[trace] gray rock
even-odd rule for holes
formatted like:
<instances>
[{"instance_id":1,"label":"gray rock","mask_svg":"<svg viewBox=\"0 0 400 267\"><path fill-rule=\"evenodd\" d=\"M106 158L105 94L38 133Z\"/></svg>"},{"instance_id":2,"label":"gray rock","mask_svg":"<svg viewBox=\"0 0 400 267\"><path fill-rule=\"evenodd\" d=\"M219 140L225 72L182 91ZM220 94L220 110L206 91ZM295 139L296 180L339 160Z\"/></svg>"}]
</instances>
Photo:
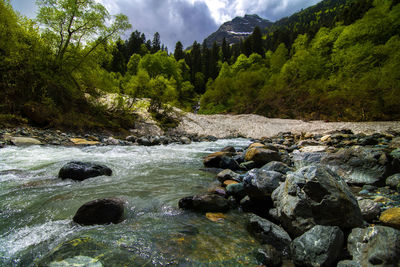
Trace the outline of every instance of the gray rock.
<instances>
[{"instance_id":1,"label":"gray rock","mask_svg":"<svg viewBox=\"0 0 400 267\"><path fill-rule=\"evenodd\" d=\"M279 220L287 231L295 236L299 236L316 225L325 225L338 226L346 229L350 229L361 225L363 221L360 209L356 199L343 179L326 167L320 165L303 167L293 173L289 173L285 182L280 185L272 194L272 199L276 208L275 215Z\"/></svg>"},{"instance_id":2,"label":"gray rock","mask_svg":"<svg viewBox=\"0 0 400 267\"><path fill-rule=\"evenodd\" d=\"M232 180L236 181L241 182L240 175L236 173L229 169L226 169L217 174L217 179L222 183L226 181L227 180Z\"/></svg>"},{"instance_id":3,"label":"gray rock","mask_svg":"<svg viewBox=\"0 0 400 267\"><path fill-rule=\"evenodd\" d=\"M183 144L191 144L191 140L187 137L184 136L180 138L180 142Z\"/></svg>"},{"instance_id":4,"label":"gray rock","mask_svg":"<svg viewBox=\"0 0 400 267\"><path fill-rule=\"evenodd\" d=\"M271 222L256 215L251 215L247 227L248 231L260 242L263 244L273 245L277 250L282 252L284 254L288 253L289 246L292 240L288 234L284 229L277 225Z\"/></svg>"},{"instance_id":5,"label":"gray rock","mask_svg":"<svg viewBox=\"0 0 400 267\"><path fill-rule=\"evenodd\" d=\"M200 212L224 212L230 209L229 201L223 197L213 194L208 194L204 195L198 195L186 197L179 200L179 208L189 210Z\"/></svg>"},{"instance_id":6,"label":"gray rock","mask_svg":"<svg viewBox=\"0 0 400 267\"><path fill-rule=\"evenodd\" d=\"M141 137L136 140L139 145L147 146L151 146L152 144L149 139L148 139L145 137Z\"/></svg>"},{"instance_id":7,"label":"gray rock","mask_svg":"<svg viewBox=\"0 0 400 267\"><path fill-rule=\"evenodd\" d=\"M18 146L27 146L36 145L40 145L42 144L38 139L27 137L11 137L10 140L13 145Z\"/></svg>"},{"instance_id":8,"label":"gray rock","mask_svg":"<svg viewBox=\"0 0 400 267\"><path fill-rule=\"evenodd\" d=\"M246 196L246 190L245 192L243 183L240 183L236 184L231 184L226 187L227 193L229 196L233 196L238 202Z\"/></svg>"},{"instance_id":9,"label":"gray rock","mask_svg":"<svg viewBox=\"0 0 400 267\"><path fill-rule=\"evenodd\" d=\"M285 163L276 161L273 161L268 163L261 168L260 168L261 170L270 171L275 171L280 173L285 174L290 171L292 171L292 169L288 166Z\"/></svg>"},{"instance_id":10,"label":"gray rock","mask_svg":"<svg viewBox=\"0 0 400 267\"><path fill-rule=\"evenodd\" d=\"M58 177L62 179L70 179L80 181L93 177L102 176L102 175L111 176L113 171L108 167L104 165L97 164L86 162L82 162L74 161L68 163L61 168L59 172Z\"/></svg>"},{"instance_id":11,"label":"gray rock","mask_svg":"<svg viewBox=\"0 0 400 267\"><path fill-rule=\"evenodd\" d=\"M246 174L243 180L244 188L248 196L253 199L264 199L270 196L273 191L285 180L285 176L281 173L274 171L268 171L261 169L253 169Z\"/></svg>"},{"instance_id":12,"label":"gray rock","mask_svg":"<svg viewBox=\"0 0 400 267\"><path fill-rule=\"evenodd\" d=\"M277 267L282 265L282 257L281 253L277 251L273 245L266 245L262 248L258 249L255 256L258 262L266 266L271 267Z\"/></svg>"},{"instance_id":13,"label":"gray rock","mask_svg":"<svg viewBox=\"0 0 400 267\"><path fill-rule=\"evenodd\" d=\"M134 142L132 143L136 142L136 137L131 135L132 136L127 136L126 139L127 141L132 142Z\"/></svg>"},{"instance_id":14,"label":"gray rock","mask_svg":"<svg viewBox=\"0 0 400 267\"><path fill-rule=\"evenodd\" d=\"M312 228L299 237L293 240L290 246L291 254L295 264L302 266L333 266L341 252L344 242L344 235L338 226L325 226L317 225Z\"/></svg>"},{"instance_id":15,"label":"gray rock","mask_svg":"<svg viewBox=\"0 0 400 267\"><path fill-rule=\"evenodd\" d=\"M337 152L324 157L321 163L327 166L343 178L344 178L347 183L354 184L373 184L387 177L391 170L391 164L386 153L379 149L363 147L353 147L346 149L342 149Z\"/></svg>"},{"instance_id":16,"label":"gray rock","mask_svg":"<svg viewBox=\"0 0 400 267\"><path fill-rule=\"evenodd\" d=\"M381 213L380 204L369 199L363 199L359 201L358 202L361 212L362 216L364 220L370 222L377 218L380 214Z\"/></svg>"},{"instance_id":17,"label":"gray rock","mask_svg":"<svg viewBox=\"0 0 400 267\"><path fill-rule=\"evenodd\" d=\"M76 266L95 267L101 267L103 266L99 259L92 258L85 256L76 256L74 257L65 259L61 261L55 261L50 263L49 267L67 267Z\"/></svg>"},{"instance_id":18,"label":"gray rock","mask_svg":"<svg viewBox=\"0 0 400 267\"><path fill-rule=\"evenodd\" d=\"M354 228L348 238L347 248L352 257L352 260L362 266L399 266L400 262L400 231L390 227L382 226L374 226L363 229L359 228ZM355 266L353 265L345 265L348 266Z\"/></svg>"},{"instance_id":19,"label":"gray rock","mask_svg":"<svg viewBox=\"0 0 400 267\"><path fill-rule=\"evenodd\" d=\"M396 173L398 174L395 174L391 176L386 179L386 185L387 185L392 189L397 190L397 188L400 183L400 173Z\"/></svg>"},{"instance_id":20,"label":"gray rock","mask_svg":"<svg viewBox=\"0 0 400 267\"><path fill-rule=\"evenodd\" d=\"M240 167L245 170L250 170L257 167L256 163L253 161L247 161L242 163L241 162Z\"/></svg>"},{"instance_id":21,"label":"gray rock","mask_svg":"<svg viewBox=\"0 0 400 267\"><path fill-rule=\"evenodd\" d=\"M73 218L73 221L79 224L84 225L88 225L105 224L114 223L114 224L122 222L124 217L124 201L120 199L114 198L106 198L104 199L99 199L86 203L80 207Z\"/></svg>"},{"instance_id":22,"label":"gray rock","mask_svg":"<svg viewBox=\"0 0 400 267\"><path fill-rule=\"evenodd\" d=\"M226 146L228 147L225 147L220 151L225 152L236 153L236 149L235 148L231 146Z\"/></svg>"},{"instance_id":23,"label":"gray rock","mask_svg":"<svg viewBox=\"0 0 400 267\"><path fill-rule=\"evenodd\" d=\"M363 267L360 264L354 261L350 260L343 260L345 261L340 261L337 265L337 267Z\"/></svg>"},{"instance_id":24,"label":"gray rock","mask_svg":"<svg viewBox=\"0 0 400 267\"><path fill-rule=\"evenodd\" d=\"M302 153L298 151L296 151L292 153L292 160L296 169L298 169L306 166L319 164L324 156L326 156L326 153Z\"/></svg>"},{"instance_id":25,"label":"gray rock","mask_svg":"<svg viewBox=\"0 0 400 267\"><path fill-rule=\"evenodd\" d=\"M232 157L228 156L223 156L220 161L219 163L219 167L223 169L238 170L240 169L240 167L239 165Z\"/></svg>"}]
</instances>

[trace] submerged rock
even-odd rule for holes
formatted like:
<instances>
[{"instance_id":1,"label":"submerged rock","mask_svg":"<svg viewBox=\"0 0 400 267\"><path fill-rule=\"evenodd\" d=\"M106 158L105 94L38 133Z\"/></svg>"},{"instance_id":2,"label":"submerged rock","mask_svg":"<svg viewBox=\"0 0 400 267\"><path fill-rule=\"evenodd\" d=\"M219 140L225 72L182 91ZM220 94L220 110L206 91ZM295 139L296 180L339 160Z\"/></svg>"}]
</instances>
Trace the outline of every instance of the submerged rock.
<instances>
[{"instance_id":1,"label":"submerged rock","mask_svg":"<svg viewBox=\"0 0 400 267\"><path fill-rule=\"evenodd\" d=\"M104 165L96 164L92 163L84 162L73 161L68 163L61 168L59 172L58 177L62 179L70 179L75 180L82 181L89 178L103 175L112 176L112 170Z\"/></svg>"},{"instance_id":2,"label":"submerged rock","mask_svg":"<svg viewBox=\"0 0 400 267\"><path fill-rule=\"evenodd\" d=\"M189 210L200 212L224 212L229 210L230 206L229 201L223 197L213 194L207 194L205 195L198 195L186 197L179 200L179 208Z\"/></svg>"},{"instance_id":3,"label":"submerged rock","mask_svg":"<svg viewBox=\"0 0 400 267\"><path fill-rule=\"evenodd\" d=\"M285 182L283 183L273 192L272 197L276 208L270 211L270 214L280 221L286 230L296 236L299 236L316 225L325 225L338 226L346 229L350 229L361 225L363 221L360 209L356 199L343 179L326 167L318 165L316 166L308 166L300 169L293 173L289 173Z\"/></svg>"},{"instance_id":4,"label":"submerged rock","mask_svg":"<svg viewBox=\"0 0 400 267\"><path fill-rule=\"evenodd\" d=\"M80 207L73 218L73 221L77 223L82 225L86 225L107 224L112 223L116 224L122 222L124 217L124 207L125 203L123 200L115 198L106 198L104 199L99 199L85 203L84 205Z\"/></svg>"},{"instance_id":5,"label":"submerged rock","mask_svg":"<svg viewBox=\"0 0 400 267\"><path fill-rule=\"evenodd\" d=\"M348 238L347 248L352 257L352 261L340 262L338 266L399 266L400 260L400 231L390 227L382 226L374 226L363 229L359 228L354 228Z\"/></svg>"},{"instance_id":6,"label":"submerged rock","mask_svg":"<svg viewBox=\"0 0 400 267\"><path fill-rule=\"evenodd\" d=\"M333 266L341 252L344 242L344 235L338 226L325 226L317 225L312 228L299 237L293 240L290 246L292 257L296 265L305 266L327 266L325 267Z\"/></svg>"}]
</instances>

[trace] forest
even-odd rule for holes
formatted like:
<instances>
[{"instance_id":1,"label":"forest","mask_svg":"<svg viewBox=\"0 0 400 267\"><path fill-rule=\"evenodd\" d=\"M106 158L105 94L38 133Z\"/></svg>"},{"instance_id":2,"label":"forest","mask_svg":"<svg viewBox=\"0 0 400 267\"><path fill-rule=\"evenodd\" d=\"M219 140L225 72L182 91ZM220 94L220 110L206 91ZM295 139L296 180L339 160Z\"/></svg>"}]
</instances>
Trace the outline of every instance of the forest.
<instances>
[{"instance_id":1,"label":"forest","mask_svg":"<svg viewBox=\"0 0 400 267\"><path fill-rule=\"evenodd\" d=\"M121 36L131 28L126 16L121 14L112 17L103 6L95 1L47 0L38 1L39 11L37 18L32 20L17 14L8 1L2 0L0 7L0 125L28 123L39 126L77 128L128 128L133 126L135 118L125 106L123 96L151 99L149 109L155 117L162 120L171 105L190 112L200 107L199 112L204 114L227 113L254 113L270 117L293 118L306 120L353 121L400 120L400 0L323 1L315 6L301 11L277 22L269 29L256 28L250 37L238 44L230 45L224 41L221 45L215 44L210 48L195 41L187 50L178 40L173 53L161 44L161 36L157 33L149 40L141 32L133 31L125 41ZM99 96L107 92L119 95L121 104L111 110L100 104L88 100L88 95Z\"/></svg>"}]
</instances>

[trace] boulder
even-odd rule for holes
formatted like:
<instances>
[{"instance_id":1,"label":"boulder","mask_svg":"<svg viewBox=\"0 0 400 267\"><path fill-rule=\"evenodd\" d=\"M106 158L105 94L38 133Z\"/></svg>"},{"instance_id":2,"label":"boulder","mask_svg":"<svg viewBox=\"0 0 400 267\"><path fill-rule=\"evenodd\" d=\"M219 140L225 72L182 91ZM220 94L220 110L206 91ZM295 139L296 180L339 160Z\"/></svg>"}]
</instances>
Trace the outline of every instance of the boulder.
<instances>
[{"instance_id":1,"label":"boulder","mask_svg":"<svg viewBox=\"0 0 400 267\"><path fill-rule=\"evenodd\" d=\"M231 184L226 187L226 191L229 196L233 196L238 202L246 196L246 193L244 189L243 183L238 183L236 184Z\"/></svg>"},{"instance_id":2,"label":"boulder","mask_svg":"<svg viewBox=\"0 0 400 267\"><path fill-rule=\"evenodd\" d=\"M363 199L358 201L359 206L361 211L362 216L364 220L370 222L377 218L379 215L381 211L380 207L381 205L372 200L368 199Z\"/></svg>"},{"instance_id":3,"label":"boulder","mask_svg":"<svg viewBox=\"0 0 400 267\"><path fill-rule=\"evenodd\" d=\"M103 267L102 262L98 259L92 258L85 256L75 256L75 257L64 259L65 260L51 262L48 267L61 267L74 266Z\"/></svg>"},{"instance_id":4,"label":"boulder","mask_svg":"<svg viewBox=\"0 0 400 267\"><path fill-rule=\"evenodd\" d=\"M326 157L326 153L302 153L298 151L294 151L292 154L292 160L296 169L298 169L306 166L319 164L323 158L325 155Z\"/></svg>"},{"instance_id":5,"label":"boulder","mask_svg":"<svg viewBox=\"0 0 400 267\"><path fill-rule=\"evenodd\" d=\"M240 175L236 173L229 169L226 169L217 174L217 179L222 183L227 180L234 180L240 182L241 182Z\"/></svg>"},{"instance_id":6,"label":"boulder","mask_svg":"<svg viewBox=\"0 0 400 267\"><path fill-rule=\"evenodd\" d=\"M307 153L312 153L325 152L329 149L328 148L327 146L305 146L307 147L302 147L300 150L300 152Z\"/></svg>"},{"instance_id":7,"label":"boulder","mask_svg":"<svg viewBox=\"0 0 400 267\"><path fill-rule=\"evenodd\" d=\"M345 265L341 263L339 266L400 266L400 231L390 227L382 226L373 226L364 229L358 228L353 229L348 237L347 248L352 257L352 261L347 261Z\"/></svg>"},{"instance_id":8,"label":"boulder","mask_svg":"<svg viewBox=\"0 0 400 267\"><path fill-rule=\"evenodd\" d=\"M400 207L394 207L396 208L391 208L383 212L382 213L379 219L381 222L388 226L390 226L400 230Z\"/></svg>"},{"instance_id":9,"label":"boulder","mask_svg":"<svg viewBox=\"0 0 400 267\"><path fill-rule=\"evenodd\" d=\"M95 145L99 145L101 143L98 141L93 141L80 138L70 138L70 140L74 145L83 146Z\"/></svg>"},{"instance_id":10,"label":"boulder","mask_svg":"<svg viewBox=\"0 0 400 267\"><path fill-rule=\"evenodd\" d=\"M10 140L13 145L18 146L26 146L37 145L41 145L42 143L38 140L34 138L26 137L11 137Z\"/></svg>"},{"instance_id":11,"label":"boulder","mask_svg":"<svg viewBox=\"0 0 400 267\"><path fill-rule=\"evenodd\" d=\"M87 162L82 162L74 161L68 163L61 168L59 172L58 177L62 179L70 179L80 181L93 177L104 175L111 176L112 174L112 170L106 166Z\"/></svg>"},{"instance_id":12,"label":"boulder","mask_svg":"<svg viewBox=\"0 0 400 267\"><path fill-rule=\"evenodd\" d=\"M280 173L285 174L290 171L292 171L292 169L284 163L282 162L277 161L273 161L268 163L261 168L260 168L261 170L270 171L275 171Z\"/></svg>"},{"instance_id":13,"label":"boulder","mask_svg":"<svg viewBox=\"0 0 400 267\"><path fill-rule=\"evenodd\" d=\"M147 146L151 146L152 144L150 140L147 138L145 137L141 137L136 140L139 145Z\"/></svg>"},{"instance_id":14,"label":"boulder","mask_svg":"<svg viewBox=\"0 0 400 267\"><path fill-rule=\"evenodd\" d=\"M124 218L124 206L125 202L123 200L115 198L105 198L103 199L99 199L85 203L84 205L80 207L73 218L73 221L79 224L84 225L88 225L107 224L112 223L116 224L122 222Z\"/></svg>"},{"instance_id":15,"label":"boulder","mask_svg":"<svg viewBox=\"0 0 400 267\"><path fill-rule=\"evenodd\" d=\"M386 185L387 185L391 188L395 190L397 190L399 185L400 185L400 173L396 173L398 174L395 174L391 176L386 179Z\"/></svg>"},{"instance_id":16,"label":"boulder","mask_svg":"<svg viewBox=\"0 0 400 267\"><path fill-rule=\"evenodd\" d=\"M272 245L265 245L264 247L257 250L255 256L258 262L265 266L271 267L275 267L282 266L282 256L280 252L278 252L276 248Z\"/></svg>"},{"instance_id":17,"label":"boulder","mask_svg":"<svg viewBox=\"0 0 400 267\"><path fill-rule=\"evenodd\" d=\"M276 208L270 211L270 214L280 221L285 229L290 233L296 236L299 236L316 225L323 225L338 226L345 229L350 229L359 226L363 223L361 212L355 197L344 180L325 166L317 165L313 166L307 166L287 175L286 181L279 186L272 194L272 199Z\"/></svg>"},{"instance_id":18,"label":"boulder","mask_svg":"<svg viewBox=\"0 0 400 267\"><path fill-rule=\"evenodd\" d=\"M247 195L252 199L258 199L262 200L270 197L271 193L285 180L285 176L281 173L274 171L268 171L261 169L253 169L246 174L243 180L244 189Z\"/></svg>"},{"instance_id":19,"label":"boulder","mask_svg":"<svg viewBox=\"0 0 400 267\"><path fill-rule=\"evenodd\" d=\"M248 161L254 161L257 167L261 167L266 164L272 161L281 161L281 156L280 158L279 152L272 150L263 148L253 147L255 148L248 149L245 155L245 160Z\"/></svg>"},{"instance_id":20,"label":"boulder","mask_svg":"<svg viewBox=\"0 0 400 267\"><path fill-rule=\"evenodd\" d=\"M344 243L344 235L340 228L336 226L325 226L317 225L292 241L290 247L291 255L296 265L305 266L333 266L340 254Z\"/></svg>"},{"instance_id":21,"label":"boulder","mask_svg":"<svg viewBox=\"0 0 400 267\"><path fill-rule=\"evenodd\" d=\"M179 200L179 208L199 212L224 212L229 210L230 206L228 200L218 195L212 194L208 194L204 195L198 195L186 197Z\"/></svg>"},{"instance_id":22,"label":"boulder","mask_svg":"<svg viewBox=\"0 0 400 267\"><path fill-rule=\"evenodd\" d=\"M228 147L224 147L221 151L221 152L225 152L236 153L236 149L235 148L231 146L226 146Z\"/></svg>"},{"instance_id":23,"label":"boulder","mask_svg":"<svg viewBox=\"0 0 400 267\"><path fill-rule=\"evenodd\" d=\"M231 156L231 153L229 152L217 152L210 154L205 157L204 156L203 162L204 166L210 168L220 168L220 164L222 157L227 156Z\"/></svg>"},{"instance_id":24,"label":"boulder","mask_svg":"<svg viewBox=\"0 0 400 267\"><path fill-rule=\"evenodd\" d=\"M247 225L247 229L260 243L274 246L277 250L287 254L289 247L292 240L286 231L279 226L271 222L256 215L251 215L249 221Z\"/></svg>"},{"instance_id":25,"label":"boulder","mask_svg":"<svg viewBox=\"0 0 400 267\"><path fill-rule=\"evenodd\" d=\"M241 169L248 170L250 170L257 167L256 163L253 161L247 161L240 164Z\"/></svg>"},{"instance_id":26,"label":"boulder","mask_svg":"<svg viewBox=\"0 0 400 267\"><path fill-rule=\"evenodd\" d=\"M219 163L219 167L223 169L238 170L240 169L240 167L238 163L231 157L226 156L222 156Z\"/></svg>"},{"instance_id":27,"label":"boulder","mask_svg":"<svg viewBox=\"0 0 400 267\"><path fill-rule=\"evenodd\" d=\"M335 153L329 154L322 159L321 163L327 166L341 176L347 183L354 184L374 184L386 178L390 174L391 168L391 163L387 155L383 150L379 149L363 147L353 147L346 149L342 149Z\"/></svg>"},{"instance_id":28,"label":"boulder","mask_svg":"<svg viewBox=\"0 0 400 267\"><path fill-rule=\"evenodd\" d=\"M187 137L184 136L180 138L180 142L183 144L191 144L192 141Z\"/></svg>"}]
</instances>

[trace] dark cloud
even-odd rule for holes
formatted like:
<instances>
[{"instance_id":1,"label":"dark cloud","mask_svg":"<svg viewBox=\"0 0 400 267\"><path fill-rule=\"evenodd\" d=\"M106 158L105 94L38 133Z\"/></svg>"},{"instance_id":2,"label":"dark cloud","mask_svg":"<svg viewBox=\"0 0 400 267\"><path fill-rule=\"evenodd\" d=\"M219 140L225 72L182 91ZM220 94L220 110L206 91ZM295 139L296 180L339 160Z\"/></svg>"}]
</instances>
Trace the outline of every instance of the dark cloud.
<instances>
[{"instance_id":1,"label":"dark cloud","mask_svg":"<svg viewBox=\"0 0 400 267\"><path fill-rule=\"evenodd\" d=\"M202 2L195 2L192 4L183 0L148 0L144 1L137 0L128 2L122 1L118 4L120 11L128 16L132 25L133 30L137 30L146 34L147 39L152 39L154 33L157 31L161 34L161 40L169 49L172 52L177 41L181 41L185 47L191 45L194 40L202 41L207 36L218 28L218 26L212 17L206 4Z\"/></svg>"}]
</instances>

